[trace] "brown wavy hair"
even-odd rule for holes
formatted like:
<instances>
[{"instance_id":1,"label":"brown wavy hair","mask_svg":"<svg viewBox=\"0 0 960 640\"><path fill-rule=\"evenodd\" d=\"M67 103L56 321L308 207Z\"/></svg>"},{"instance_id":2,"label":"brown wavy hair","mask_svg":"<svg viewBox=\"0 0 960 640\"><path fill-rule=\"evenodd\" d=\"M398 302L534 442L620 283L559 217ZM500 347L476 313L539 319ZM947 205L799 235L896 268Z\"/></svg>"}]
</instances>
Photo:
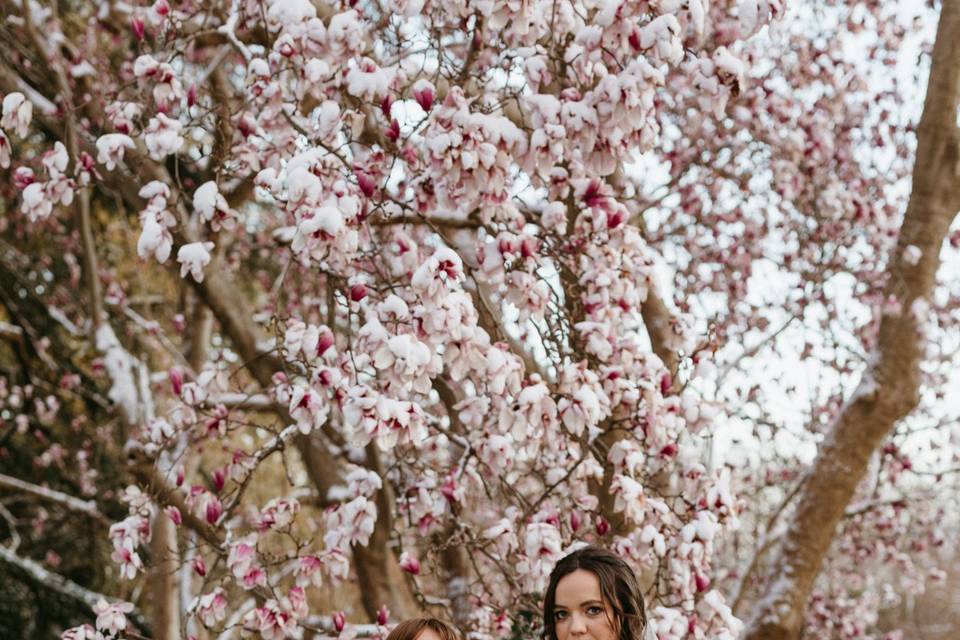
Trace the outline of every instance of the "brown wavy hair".
<instances>
[{"instance_id":1,"label":"brown wavy hair","mask_svg":"<svg viewBox=\"0 0 960 640\"><path fill-rule=\"evenodd\" d=\"M422 631L429 629L433 631L443 640L462 640L459 632L453 627L447 623L436 618L428 617L421 617L406 620L398 624L389 634L386 640L416 640Z\"/></svg>"},{"instance_id":2,"label":"brown wavy hair","mask_svg":"<svg viewBox=\"0 0 960 640\"><path fill-rule=\"evenodd\" d=\"M593 573L598 578L603 599L613 611L614 619L611 621L618 630L618 640L641 640L647 623L644 601L636 576L630 567L617 555L605 549L593 545L580 548L558 561L551 573L543 605L543 640L557 640L555 612L554 611L557 585L562 578L580 569Z\"/></svg>"}]
</instances>

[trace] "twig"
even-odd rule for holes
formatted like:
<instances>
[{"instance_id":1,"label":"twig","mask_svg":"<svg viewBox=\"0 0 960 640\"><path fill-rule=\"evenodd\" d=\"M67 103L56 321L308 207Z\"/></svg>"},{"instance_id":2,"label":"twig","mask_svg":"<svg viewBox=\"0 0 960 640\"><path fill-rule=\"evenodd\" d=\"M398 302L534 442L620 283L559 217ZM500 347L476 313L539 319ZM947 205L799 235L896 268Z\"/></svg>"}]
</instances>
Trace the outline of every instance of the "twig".
<instances>
[{"instance_id":1,"label":"twig","mask_svg":"<svg viewBox=\"0 0 960 640\"><path fill-rule=\"evenodd\" d=\"M21 480L4 474L0 474L0 486L7 488L19 490L41 498L48 501L55 502L64 506L71 510L85 514L108 526L113 523L99 511L95 502L91 500L82 500L64 493Z\"/></svg>"}]
</instances>

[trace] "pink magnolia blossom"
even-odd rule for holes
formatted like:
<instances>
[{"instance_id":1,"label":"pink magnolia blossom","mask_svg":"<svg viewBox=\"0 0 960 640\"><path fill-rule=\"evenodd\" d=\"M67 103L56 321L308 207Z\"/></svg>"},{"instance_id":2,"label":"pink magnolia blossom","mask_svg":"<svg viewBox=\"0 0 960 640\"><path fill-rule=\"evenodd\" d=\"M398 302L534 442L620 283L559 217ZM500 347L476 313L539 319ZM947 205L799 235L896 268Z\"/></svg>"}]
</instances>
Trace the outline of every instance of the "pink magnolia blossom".
<instances>
[{"instance_id":1,"label":"pink magnolia blossom","mask_svg":"<svg viewBox=\"0 0 960 640\"><path fill-rule=\"evenodd\" d=\"M108 603L101 598L93 608L95 614L97 614L96 625L98 630L113 635L115 635L125 630L127 626L127 620L125 615L133 611L133 604L126 602Z\"/></svg>"},{"instance_id":2,"label":"pink magnolia blossom","mask_svg":"<svg viewBox=\"0 0 960 640\"><path fill-rule=\"evenodd\" d=\"M172 505L165 508L164 511L165 513L175 525L179 526L182 522L182 516L178 508Z\"/></svg>"},{"instance_id":3,"label":"pink magnolia blossom","mask_svg":"<svg viewBox=\"0 0 960 640\"><path fill-rule=\"evenodd\" d=\"M217 624L225 619L228 602L226 594L222 588L218 587L212 591L196 598L191 604L191 608L195 610L202 623L208 627Z\"/></svg>"},{"instance_id":4,"label":"pink magnolia blossom","mask_svg":"<svg viewBox=\"0 0 960 640\"><path fill-rule=\"evenodd\" d=\"M61 640L103 640L104 636L91 625L87 624L82 625L65 630L60 636Z\"/></svg>"},{"instance_id":5,"label":"pink magnolia blossom","mask_svg":"<svg viewBox=\"0 0 960 640\"><path fill-rule=\"evenodd\" d=\"M399 562L401 568L408 573L415 575L418 575L420 571L420 564L418 559L407 552L402 552Z\"/></svg>"}]
</instances>

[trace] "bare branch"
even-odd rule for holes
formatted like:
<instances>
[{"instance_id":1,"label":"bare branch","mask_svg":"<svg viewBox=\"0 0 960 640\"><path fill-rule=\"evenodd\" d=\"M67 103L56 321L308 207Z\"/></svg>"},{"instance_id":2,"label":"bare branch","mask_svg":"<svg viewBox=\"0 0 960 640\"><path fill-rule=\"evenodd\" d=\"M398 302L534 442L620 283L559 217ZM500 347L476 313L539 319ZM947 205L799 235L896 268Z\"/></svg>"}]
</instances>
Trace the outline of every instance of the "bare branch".
<instances>
[{"instance_id":1,"label":"bare branch","mask_svg":"<svg viewBox=\"0 0 960 640\"><path fill-rule=\"evenodd\" d=\"M50 571L30 559L21 557L8 549L0 546L0 561L15 575L30 582L38 587L54 591L70 599L91 608L101 600L111 602L115 600L97 592L88 589L60 575ZM149 635L150 627L143 615L135 609L128 616L140 629Z\"/></svg>"},{"instance_id":2,"label":"bare branch","mask_svg":"<svg viewBox=\"0 0 960 640\"><path fill-rule=\"evenodd\" d=\"M71 510L87 515L108 526L113 523L100 512L95 502L91 500L83 500L58 491L27 482L11 476L0 474L0 487L22 491L47 501L59 504Z\"/></svg>"}]
</instances>

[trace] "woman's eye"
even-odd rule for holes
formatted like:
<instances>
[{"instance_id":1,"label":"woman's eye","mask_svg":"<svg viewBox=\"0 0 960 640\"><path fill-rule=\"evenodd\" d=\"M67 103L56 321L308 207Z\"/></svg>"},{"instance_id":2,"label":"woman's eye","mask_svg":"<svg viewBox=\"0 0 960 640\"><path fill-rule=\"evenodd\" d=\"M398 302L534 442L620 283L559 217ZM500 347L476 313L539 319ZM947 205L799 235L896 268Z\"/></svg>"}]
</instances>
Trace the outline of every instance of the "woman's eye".
<instances>
[{"instance_id":1,"label":"woman's eye","mask_svg":"<svg viewBox=\"0 0 960 640\"><path fill-rule=\"evenodd\" d=\"M555 620L562 620L566 618L567 616L567 612L565 611L556 611L554 615L555 615Z\"/></svg>"},{"instance_id":2,"label":"woman's eye","mask_svg":"<svg viewBox=\"0 0 960 640\"><path fill-rule=\"evenodd\" d=\"M592 607L588 607L587 612L588 615L593 616L603 613L603 609L601 607L595 606L590 606Z\"/></svg>"}]
</instances>

